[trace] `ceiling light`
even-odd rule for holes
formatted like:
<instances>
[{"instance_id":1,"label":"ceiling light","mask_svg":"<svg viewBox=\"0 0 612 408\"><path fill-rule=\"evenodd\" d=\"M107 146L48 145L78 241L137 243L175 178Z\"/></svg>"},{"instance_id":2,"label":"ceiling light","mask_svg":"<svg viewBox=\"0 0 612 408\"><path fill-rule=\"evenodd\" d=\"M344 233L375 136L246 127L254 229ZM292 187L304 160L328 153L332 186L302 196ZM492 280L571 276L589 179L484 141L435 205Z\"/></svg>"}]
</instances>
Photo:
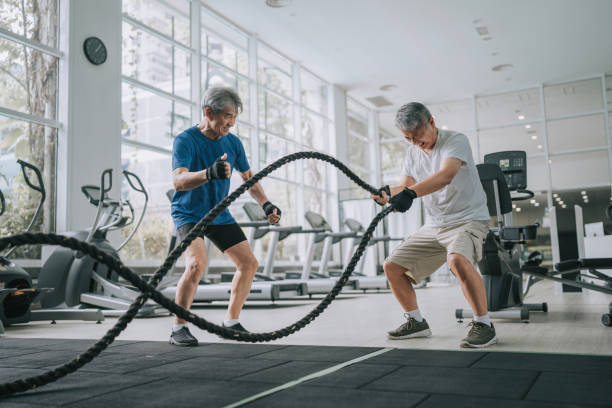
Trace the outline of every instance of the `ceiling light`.
<instances>
[{"instance_id":1,"label":"ceiling light","mask_svg":"<svg viewBox=\"0 0 612 408\"><path fill-rule=\"evenodd\" d=\"M590 200L586 199L584 201L585 204L589 203L589 201Z\"/></svg>"},{"instance_id":2,"label":"ceiling light","mask_svg":"<svg viewBox=\"0 0 612 408\"><path fill-rule=\"evenodd\" d=\"M512 204L512 208L515 209L516 208L516 204Z\"/></svg>"},{"instance_id":3,"label":"ceiling light","mask_svg":"<svg viewBox=\"0 0 612 408\"><path fill-rule=\"evenodd\" d=\"M543 149L543 146L542 145L538 145L537 148L541 150Z\"/></svg>"},{"instance_id":4,"label":"ceiling light","mask_svg":"<svg viewBox=\"0 0 612 408\"><path fill-rule=\"evenodd\" d=\"M485 35L489 34L488 29L486 26L478 26L480 27L475 27L475 29L479 35Z\"/></svg>"},{"instance_id":5,"label":"ceiling light","mask_svg":"<svg viewBox=\"0 0 612 408\"><path fill-rule=\"evenodd\" d=\"M489 36L487 37L481 38L485 41L488 41L492 39L493 38Z\"/></svg>"},{"instance_id":6,"label":"ceiling light","mask_svg":"<svg viewBox=\"0 0 612 408\"><path fill-rule=\"evenodd\" d=\"M506 70L513 68L513 65L511 64L501 64L491 68L493 72L498 72Z\"/></svg>"},{"instance_id":7,"label":"ceiling light","mask_svg":"<svg viewBox=\"0 0 612 408\"><path fill-rule=\"evenodd\" d=\"M516 210L516 212L520 212L523 210L519 207L517 207Z\"/></svg>"},{"instance_id":8,"label":"ceiling light","mask_svg":"<svg viewBox=\"0 0 612 408\"><path fill-rule=\"evenodd\" d=\"M525 125L526 130L527 129L530 129L532 127L530 126L532 125L529 124Z\"/></svg>"},{"instance_id":9,"label":"ceiling light","mask_svg":"<svg viewBox=\"0 0 612 408\"><path fill-rule=\"evenodd\" d=\"M563 200L560 200L559 203L560 205L564 205L565 204Z\"/></svg>"},{"instance_id":10,"label":"ceiling light","mask_svg":"<svg viewBox=\"0 0 612 408\"><path fill-rule=\"evenodd\" d=\"M539 201L538 203L537 201L534 205L535 207L539 207L540 205Z\"/></svg>"},{"instance_id":11,"label":"ceiling light","mask_svg":"<svg viewBox=\"0 0 612 408\"><path fill-rule=\"evenodd\" d=\"M533 204L537 202L536 201L535 199L531 199L530 202L531 203Z\"/></svg>"},{"instance_id":12,"label":"ceiling light","mask_svg":"<svg viewBox=\"0 0 612 408\"><path fill-rule=\"evenodd\" d=\"M443 125L442 128L443 130L447 130L449 128L445 125Z\"/></svg>"},{"instance_id":13,"label":"ceiling light","mask_svg":"<svg viewBox=\"0 0 612 408\"><path fill-rule=\"evenodd\" d=\"M550 158L548 162L550 164L552 164L552 160Z\"/></svg>"},{"instance_id":14,"label":"ceiling light","mask_svg":"<svg viewBox=\"0 0 612 408\"><path fill-rule=\"evenodd\" d=\"M388 84L381 86L379 89L382 91L389 91L397 88L397 85L393 84Z\"/></svg>"},{"instance_id":15,"label":"ceiling light","mask_svg":"<svg viewBox=\"0 0 612 408\"><path fill-rule=\"evenodd\" d=\"M270 7L277 8L285 7L286 6L290 4L291 0L266 0L266 5Z\"/></svg>"},{"instance_id":16,"label":"ceiling light","mask_svg":"<svg viewBox=\"0 0 612 408\"><path fill-rule=\"evenodd\" d=\"M537 135L532 135L531 138L533 140L537 140Z\"/></svg>"},{"instance_id":17,"label":"ceiling light","mask_svg":"<svg viewBox=\"0 0 612 408\"><path fill-rule=\"evenodd\" d=\"M586 195L588 193L584 190L582 191L581 192L582 195Z\"/></svg>"},{"instance_id":18,"label":"ceiling light","mask_svg":"<svg viewBox=\"0 0 612 408\"><path fill-rule=\"evenodd\" d=\"M525 116L523 115L519 115L518 118L520 120L524 120L525 118Z\"/></svg>"},{"instance_id":19,"label":"ceiling light","mask_svg":"<svg viewBox=\"0 0 612 408\"><path fill-rule=\"evenodd\" d=\"M563 203L562 208L566 208L568 207L564 204Z\"/></svg>"},{"instance_id":20,"label":"ceiling light","mask_svg":"<svg viewBox=\"0 0 612 408\"><path fill-rule=\"evenodd\" d=\"M559 197L560 196L556 193L554 193L553 196L555 198Z\"/></svg>"}]
</instances>

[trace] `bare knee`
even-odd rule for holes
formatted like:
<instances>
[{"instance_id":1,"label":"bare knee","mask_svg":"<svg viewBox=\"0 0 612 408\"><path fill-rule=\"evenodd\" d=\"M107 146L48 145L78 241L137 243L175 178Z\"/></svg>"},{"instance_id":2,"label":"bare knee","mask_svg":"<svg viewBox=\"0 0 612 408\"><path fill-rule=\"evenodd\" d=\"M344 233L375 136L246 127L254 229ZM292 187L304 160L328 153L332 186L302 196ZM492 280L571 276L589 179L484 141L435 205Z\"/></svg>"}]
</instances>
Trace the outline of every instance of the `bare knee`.
<instances>
[{"instance_id":1,"label":"bare knee","mask_svg":"<svg viewBox=\"0 0 612 408\"><path fill-rule=\"evenodd\" d=\"M196 285L200 282L204 274L206 265L205 266L205 261L197 259L188 259L186 263L185 271L183 276L183 280L189 283Z\"/></svg>"},{"instance_id":2,"label":"bare knee","mask_svg":"<svg viewBox=\"0 0 612 408\"><path fill-rule=\"evenodd\" d=\"M242 273L245 273L249 275L255 275L256 272L258 267L258 262L256 258L252 255L249 256L242 260L236 265L238 270Z\"/></svg>"},{"instance_id":3,"label":"bare knee","mask_svg":"<svg viewBox=\"0 0 612 408\"><path fill-rule=\"evenodd\" d=\"M452 253L447 256L447 262L450 269L453 274L462 282L472 277L475 272L474 266L463 256L459 254Z\"/></svg>"},{"instance_id":4,"label":"bare knee","mask_svg":"<svg viewBox=\"0 0 612 408\"><path fill-rule=\"evenodd\" d=\"M389 261L385 261L383 265L383 269L388 279L395 279L401 276L403 276L407 269L401 266Z\"/></svg>"}]
</instances>

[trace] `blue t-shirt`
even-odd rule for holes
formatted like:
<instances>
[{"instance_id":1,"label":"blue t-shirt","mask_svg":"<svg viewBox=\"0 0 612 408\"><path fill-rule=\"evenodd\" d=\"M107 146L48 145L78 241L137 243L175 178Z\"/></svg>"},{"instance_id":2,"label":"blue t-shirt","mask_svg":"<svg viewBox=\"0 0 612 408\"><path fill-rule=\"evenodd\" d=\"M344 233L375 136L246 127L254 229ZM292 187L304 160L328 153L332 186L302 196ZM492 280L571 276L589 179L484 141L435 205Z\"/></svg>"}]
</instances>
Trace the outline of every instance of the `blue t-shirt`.
<instances>
[{"instance_id":1,"label":"blue t-shirt","mask_svg":"<svg viewBox=\"0 0 612 408\"><path fill-rule=\"evenodd\" d=\"M201 171L211 166L216 159L227 153L226 161L230 164L232 171L235 167L239 172L244 172L250 169L242 143L238 137L230 133L217 140L211 140L200 132L196 125L177 135L173 145L173 161L172 166L173 170L180 167L185 167L191 172ZM171 207L171 212L176 229L187 223L196 223L206 215L214 206L225 198L229 194L230 182L229 178L220 180L211 180L196 188L188 191L178 191L174 194ZM236 223L227 209L213 220L212 224L219 225Z\"/></svg>"}]
</instances>

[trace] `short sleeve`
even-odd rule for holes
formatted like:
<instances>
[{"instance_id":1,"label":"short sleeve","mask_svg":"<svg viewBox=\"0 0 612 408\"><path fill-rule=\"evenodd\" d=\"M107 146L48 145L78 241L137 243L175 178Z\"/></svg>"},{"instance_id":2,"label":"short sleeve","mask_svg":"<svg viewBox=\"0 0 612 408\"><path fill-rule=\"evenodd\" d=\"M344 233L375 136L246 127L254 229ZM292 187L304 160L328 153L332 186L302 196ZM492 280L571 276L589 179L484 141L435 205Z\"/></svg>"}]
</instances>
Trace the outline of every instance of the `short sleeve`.
<instances>
[{"instance_id":1,"label":"short sleeve","mask_svg":"<svg viewBox=\"0 0 612 408\"><path fill-rule=\"evenodd\" d=\"M187 138L180 135L176 137L173 143L172 170L182 167L189 169L192 161L193 153L193 148L191 144Z\"/></svg>"},{"instance_id":2,"label":"short sleeve","mask_svg":"<svg viewBox=\"0 0 612 408\"><path fill-rule=\"evenodd\" d=\"M235 167L240 173L245 172L250 169L250 166L247 159L245 150L241 140L235 135L236 152L236 156Z\"/></svg>"},{"instance_id":3,"label":"short sleeve","mask_svg":"<svg viewBox=\"0 0 612 408\"><path fill-rule=\"evenodd\" d=\"M444 145L441 151L441 159L452 158L456 158L460 160L465 163L469 163L472 158L472 154L470 145L467 136L461 133L457 133L450 138Z\"/></svg>"},{"instance_id":4,"label":"short sleeve","mask_svg":"<svg viewBox=\"0 0 612 408\"><path fill-rule=\"evenodd\" d=\"M404 176L411 177L415 179L413 172L412 165L412 161L410 153L410 148L408 148L406 152L404 160L402 166L402 173Z\"/></svg>"}]
</instances>

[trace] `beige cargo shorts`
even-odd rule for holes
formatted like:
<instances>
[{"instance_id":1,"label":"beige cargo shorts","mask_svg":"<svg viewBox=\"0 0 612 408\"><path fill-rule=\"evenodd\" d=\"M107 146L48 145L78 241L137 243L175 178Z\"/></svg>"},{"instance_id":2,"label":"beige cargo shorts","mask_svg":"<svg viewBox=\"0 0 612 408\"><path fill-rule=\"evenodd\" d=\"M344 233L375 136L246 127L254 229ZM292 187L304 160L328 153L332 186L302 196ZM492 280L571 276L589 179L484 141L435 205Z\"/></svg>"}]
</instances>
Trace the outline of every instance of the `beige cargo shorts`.
<instances>
[{"instance_id":1,"label":"beige cargo shorts","mask_svg":"<svg viewBox=\"0 0 612 408\"><path fill-rule=\"evenodd\" d=\"M446 262L447 255L453 253L462 255L474 264L481 260L483 243L489 229L487 221L471 221L446 227L433 227L423 226L400 244L386 260L408 269L405 273L414 283L418 283L430 275Z\"/></svg>"}]
</instances>

